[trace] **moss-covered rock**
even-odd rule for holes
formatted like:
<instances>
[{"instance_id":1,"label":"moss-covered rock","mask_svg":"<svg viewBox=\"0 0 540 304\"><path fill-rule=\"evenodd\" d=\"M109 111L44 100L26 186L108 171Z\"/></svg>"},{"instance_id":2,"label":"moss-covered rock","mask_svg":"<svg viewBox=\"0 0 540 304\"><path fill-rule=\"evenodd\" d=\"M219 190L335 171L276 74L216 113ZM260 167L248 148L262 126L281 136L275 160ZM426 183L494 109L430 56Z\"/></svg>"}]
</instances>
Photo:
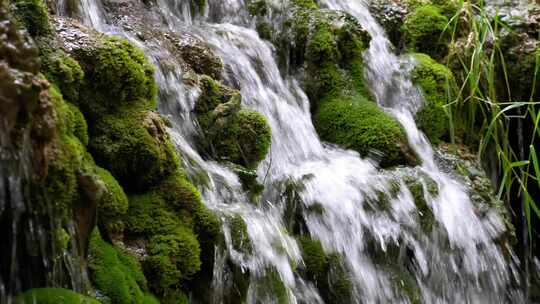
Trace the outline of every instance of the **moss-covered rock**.
<instances>
[{"instance_id":1,"label":"moss-covered rock","mask_svg":"<svg viewBox=\"0 0 540 304\"><path fill-rule=\"evenodd\" d=\"M106 242L101 238L97 229L93 234L90 242L89 261L89 267L92 281L97 289L110 299L112 303L143 303L144 296L143 292L146 288L146 279L142 272L141 267L137 260L121 250Z\"/></svg>"},{"instance_id":2,"label":"moss-covered rock","mask_svg":"<svg viewBox=\"0 0 540 304\"><path fill-rule=\"evenodd\" d=\"M100 39L90 49L82 50L77 57L86 74L86 81L91 94L81 101L81 105L87 112L99 115L106 113L113 113L121 107L127 105L144 102L148 103L148 110L156 107L155 101L157 93L157 88L154 78L154 68L148 61L141 49L137 48L125 39L114 37L105 37Z\"/></svg>"},{"instance_id":3,"label":"moss-covered rock","mask_svg":"<svg viewBox=\"0 0 540 304\"><path fill-rule=\"evenodd\" d=\"M200 82L202 93L196 104L195 109L199 123L205 136L200 141L201 148L204 152L217 159L234 163L249 168L256 168L259 162L263 160L270 147L271 135L271 130L264 116L254 111L241 108L241 97L239 92L230 89L207 77L202 77Z\"/></svg>"},{"instance_id":4,"label":"moss-covered rock","mask_svg":"<svg viewBox=\"0 0 540 304\"><path fill-rule=\"evenodd\" d=\"M181 282L191 277L200 270L201 263L200 258L200 248L196 237L190 229L180 226L166 235L159 235L153 236L150 240L147 248L148 256L143 263L146 275L149 281L150 286L159 294L167 294L168 290L180 288Z\"/></svg>"},{"instance_id":5,"label":"moss-covered rock","mask_svg":"<svg viewBox=\"0 0 540 304\"><path fill-rule=\"evenodd\" d=\"M346 148L358 151L363 156L373 156L379 154L381 166L386 167L407 163L414 163L415 159L414 155L409 148L404 131L397 121L382 110L375 104L366 100L365 99L338 99L322 102L315 116L315 126L322 139L338 144Z\"/></svg>"},{"instance_id":6,"label":"moss-covered rock","mask_svg":"<svg viewBox=\"0 0 540 304\"><path fill-rule=\"evenodd\" d=\"M300 7L310 9L318 9L319 7L319 6L315 0L291 0L293 1L291 2Z\"/></svg>"},{"instance_id":7,"label":"moss-covered rock","mask_svg":"<svg viewBox=\"0 0 540 304\"><path fill-rule=\"evenodd\" d=\"M110 235L122 232L124 225L121 217L126 214L129 206L127 195L125 194L123 189L109 172L103 168L97 167L96 172L101 180L105 185L106 190L100 200L98 206L98 225L103 235Z\"/></svg>"},{"instance_id":8,"label":"moss-covered rock","mask_svg":"<svg viewBox=\"0 0 540 304\"><path fill-rule=\"evenodd\" d=\"M72 103L77 103L79 99L79 94L83 85L84 73L78 62L66 53L60 50L53 50L48 46L43 46L40 48L41 54L41 70L48 80L57 86L66 100Z\"/></svg>"},{"instance_id":9,"label":"moss-covered rock","mask_svg":"<svg viewBox=\"0 0 540 304\"><path fill-rule=\"evenodd\" d=\"M437 143L447 138L449 130L449 118L445 109L452 102L457 98L458 92L458 88L454 77L451 71L443 65L439 64L427 55L423 54L414 54L414 58L417 62L411 74L413 82L421 88L425 100L425 104L416 115L416 120L419 126L433 143Z\"/></svg>"},{"instance_id":10,"label":"moss-covered rock","mask_svg":"<svg viewBox=\"0 0 540 304\"><path fill-rule=\"evenodd\" d=\"M162 119L156 112L146 111L141 111L136 108L126 107L117 115L107 115L101 118L92 128L89 149L99 165L110 171L127 190L138 192L142 192L148 189L173 172L179 167L176 152L171 142Z\"/></svg>"},{"instance_id":11,"label":"moss-covered rock","mask_svg":"<svg viewBox=\"0 0 540 304\"><path fill-rule=\"evenodd\" d=\"M26 28L30 35L35 36L47 35L52 33L51 27L49 22L49 18L48 9L46 3L42 0L12 0L13 9L14 13L17 18Z\"/></svg>"},{"instance_id":12,"label":"moss-covered rock","mask_svg":"<svg viewBox=\"0 0 540 304\"><path fill-rule=\"evenodd\" d=\"M345 268L341 256L334 253L329 254L325 253L323 248L320 242L307 236L300 236L298 239L301 246L302 256L305 266L305 274L310 281L314 282L325 302L331 304L344 303L352 303L352 283L350 277Z\"/></svg>"},{"instance_id":13,"label":"moss-covered rock","mask_svg":"<svg viewBox=\"0 0 540 304\"><path fill-rule=\"evenodd\" d=\"M447 17L443 15L439 7L432 5L425 5L417 8L407 17L403 25L402 29L404 37L404 43L409 51L425 53L438 60L446 56L448 49L448 45L450 41L450 30L447 28L449 21Z\"/></svg>"},{"instance_id":14,"label":"moss-covered rock","mask_svg":"<svg viewBox=\"0 0 540 304\"><path fill-rule=\"evenodd\" d=\"M73 291L67 289L55 288L39 288L37 289L32 289L24 293L15 300L15 304L32 304L36 303L43 304L100 304L100 302L94 299L77 293Z\"/></svg>"},{"instance_id":15,"label":"moss-covered rock","mask_svg":"<svg viewBox=\"0 0 540 304\"><path fill-rule=\"evenodd\" d=\"M234 215L229 220L229 226L232 245L235 250L242 253L251 254L253 249L251 241L247 229L247 225L240 215Z\"/></svg>"},{"instance_id":16,"label":"moss-covered rock","mask_svg":"<svg viewBox=\"0 0 540 304\"><path fill-rule=\"evenodd\" d=\"M182 296L181 289L184 283L189 280L203 267L212 267L213 251L220 237L220 221L200 202L200 195L193 185L187 181L186 177L181 173L175 173L170 176L146 193L130 196L130 207L125 221L125 234L131 239L145 239L147 255L143 261L144 271L149 281L150 288L160 297L163 303L177 303Z\"/></svg>"},{"instance_id":17,"label":"moss-covered rock","mask_svg":"<svg viewBox=\"0 0 540 304\"><path fill-rule=\"evenodd\" d=\"M69 116L68 121L69 124L68 127L73 133L73 134L84 146L88 145L89 139L88 130L88 126L83 114L81 112L76 106L70 103L67 103L69 109L67 115Z\"/></svg>"},{"instance_id":18,"label":"moss-covered rock","mask_svg":"<svg viewBox=\"0 0 540 304\"><path fill-rule=\"evenodd\" d=\"M84 140L84 119L73 113L74 108L64 101L58 89L53 86L49 91L49 95L53 103L56 113L58 137L54 148L51 152L47 176L45 180L46 197L54 201L55 209L64 216L60 217L66 219L70 217L73 205L79 198L79 193L78 175L82 172L92 172L94 165L92 158L87 153L83 143L75 135L77 129L82 132L77 132Z\"/></svg>"},{"instance_id":19,"label":"moss-covered rock","mask_svg":"<svg viewBox=\"0 0 540 304\"><path fill-rule=\"evenodd\" d=\"M304 236L299 238L299 243L301 246L302 254L302 258L305 264L307 274L308 278L314 282L319 286L324 285L326 279L328 268L328 258L320 242L313 240L308 237Z\"/></svg>"}]
</instances>

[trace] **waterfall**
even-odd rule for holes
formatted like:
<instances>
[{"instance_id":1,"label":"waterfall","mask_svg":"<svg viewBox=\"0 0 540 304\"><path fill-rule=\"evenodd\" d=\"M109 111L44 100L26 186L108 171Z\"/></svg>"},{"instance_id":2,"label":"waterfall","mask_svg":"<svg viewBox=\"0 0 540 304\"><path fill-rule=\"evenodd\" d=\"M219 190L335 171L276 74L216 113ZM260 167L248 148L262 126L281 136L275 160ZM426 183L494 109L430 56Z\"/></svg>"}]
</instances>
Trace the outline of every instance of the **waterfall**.
<instances>
[{"instance_id":1,"label":"waterfall","mask_svg":"<svg viewBox=\"0 0 540 304\"><path fill-rule=\"evenodd\" d=\"M226 247L216 251L213 290L215 303L219 303L226 287L220 279L226 277L224 262L228 259L251 277L247 303L274 303L272 295L257 287L265 277L275 272L286 287L288 303L323 303L322 298L313 284L303 279L295 270L295 266L303 263L299 245L284 221L287 205L284 186L288 181L302 186L296 190L302 205L301 216L311 237L320 241L326 253L339 254L353 285L353 303L410 303L408 296L393 287L393 273L376 261L377 252L397 251L395 263L401 265L400 271L413 274L410 278L419 288L421 303L498 303L508 301L513 277L502 249L494 242L505 230L501 217L494 211L487 211L487 215L479 217L463 184L439 167L438 154L415 124L413 115L423 104L421 92L410 81L408 72L414 64L412 60L394 55L383 30L371 15L363 2L356 0L320 0L326 7L347 12L356 18L372 37L370 48L365 54L366 78L380 106L397 118L406 131L410 144L422 161L421 167L380 171L375 160L360 157L358 153L321 142L312 123L308 98L295 77L280 73L272 44L260 38L255 30L242 0L210 0L203 17L193 19L188 1L160 1L156 3L164 21L163 28L172 32L188 28L191 34L208 43L222 59L227 68L223 82L239 89L242 93L244 106L257 110L265 116L272 128L272 146L267 158L258 168L259 182L264 183L265 191L259 204L251 203L235 173L228 166L204 158L196 151L193 139L199 128L192 114L199 90L183 83L184 74L180 65L161 64L164 57L173 57L157 46L144 43L130 33L111 26L104 26L106 18L96 24L92 14L83 17L86 24L126 37L143 49L157 68L156 77L160 89L159 100L160 112L172 121L170 133L191 174L207 172L207 183L199 186L205 204L223 219ZM423 231L411 191L400 178L405 174L414 176L423 187L428 208L433 212L437 225L430 233ZM245 221L253 250L251 254L236 251L232 244L228 219L238 215ZM387 212L369 212L379 194L392 192L397 183L397 194L388 197L389 205ZM93 7L103 7L99 0L89 0ZM426 190L434 185L437 191L433 194ZM308 212L316 208L322 212Z\"/></svg>"}]
</instances>

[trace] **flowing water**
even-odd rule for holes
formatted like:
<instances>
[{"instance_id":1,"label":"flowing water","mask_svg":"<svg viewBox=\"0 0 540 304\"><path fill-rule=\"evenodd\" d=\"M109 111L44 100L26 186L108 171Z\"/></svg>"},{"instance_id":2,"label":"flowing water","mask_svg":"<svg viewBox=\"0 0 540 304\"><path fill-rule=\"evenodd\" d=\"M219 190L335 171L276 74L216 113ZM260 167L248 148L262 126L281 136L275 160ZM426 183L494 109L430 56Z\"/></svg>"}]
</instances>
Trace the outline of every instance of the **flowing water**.
<instances>
[{"instance_id":1,"label":"flowing water","mask_svg":"<svg viewBox=\"0 0 540 304\"><path fill-rule=\"evenodd\" d=\"M193 137L199 130L192 111L199 92L197 88L184 84L181 65L162 64L163 58L170 59L159 47L140 42L130 34L106 25L102 10L82 17L85 23L98 29L125 36L144 49L157 68L156 78L160 87L160 111L172 121L170 133L191 175L207 174L206 182L199 186L207 206L223 218L227 246L216 251L212 299L220 304L227 289L227 259L251 276L247 303L274 303L272 291L257 287L271 274L277 274L284 283L289 303L323 303L314 285L301 278L294 268L302 263L301 252L286 219L291 196L286 194L291 185L300 205L300 216L294 220L303 222L307 233L321 242L326 253L338 253L353 285L353 303L410 303L405 287L410 280L419 290L418 298L425 303L498 303L521 300L511 289L512 275L502 251L494 242L505 230L500 215L490 210L480 217L463 184L439 168L437 153L415 124L413 115L423 102L420 92L407 77L413 63L409 58L400 58L393 54L383 29L376 23L363 2L356 0L320 0L325 7L345 11L354 16L372 37L370 48L365 54L366 78L380 106L396 117L406 130L411 146L422 160L422 165L416 168L387 171L378 169L377 162L320 141L313 126L307 97L294 77L280 73L272 45L259 38L242 0L210 0L203 17L194 18L188 1L160 1L156 3L164 21L163 31L186 31L209 44L225 63L224 83L241 90L244 106L257 110L266 116L272 128L272 145L268 157L258 168L259 181L266 187L259 205L251 203L235 173L229 168L216 162L203 159L194 148ZM424 197L437 223L429 233L424 230L412 194L402 177L404 173L414 177L424 187ZM232 244L228 219L233 215L241 216L246 223L253 249L252 253L238 252ZM395 193L387 196L389 207L379 212L372 212L381 193ZM381 262L377 255L397 252L388 263ZM91 7L103 7L99 0L84 0L94 2ZM284 4L280 1L273 1L276 8ZM408 273L398 281L396 275Z\"/></svg>"}]
</instances>

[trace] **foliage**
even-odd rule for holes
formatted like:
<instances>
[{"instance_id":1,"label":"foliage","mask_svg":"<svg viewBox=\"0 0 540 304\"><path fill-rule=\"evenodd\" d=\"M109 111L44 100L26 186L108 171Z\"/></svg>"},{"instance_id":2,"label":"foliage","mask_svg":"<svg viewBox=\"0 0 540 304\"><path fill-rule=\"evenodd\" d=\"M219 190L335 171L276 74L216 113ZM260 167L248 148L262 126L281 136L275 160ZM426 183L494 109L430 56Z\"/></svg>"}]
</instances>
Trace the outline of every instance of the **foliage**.
<instances>
[{"instance_id":1,"label":"foliage","mask_svg":"<svg viewBox=\"0 0 540 304\"><path fill-rule=\"evenodd\" d=\"M533 237L532 217L534 213L540 219L540 213L538 197L540 173L536 147L540 138L539 126L540 124L538 92L538 85L540 65L540 54L538 50L529 54L527 60L521 59L529 65L525 68L515 61L516 56L524 56L508 47L505 37L508 32L516 32L498 16L489 17L482 4L467 3L456 15L456 19L460 13L468 21L470 29L469 43L465 46L456 36L452 43L456 49L449 60L449 66L460 75L463 81L452 122L454 133L462 134L465 140L478 144L478 154L480 158L486 159L495 157L498 161L498 170L500 175L498 195L510 204L512 208L520 210L522 205L525 220L528 224L529 238ZM515 199L516 194L521 198L521 202ZM527 83L519 83L524 79Z\"/></svg>"}]
</instances>

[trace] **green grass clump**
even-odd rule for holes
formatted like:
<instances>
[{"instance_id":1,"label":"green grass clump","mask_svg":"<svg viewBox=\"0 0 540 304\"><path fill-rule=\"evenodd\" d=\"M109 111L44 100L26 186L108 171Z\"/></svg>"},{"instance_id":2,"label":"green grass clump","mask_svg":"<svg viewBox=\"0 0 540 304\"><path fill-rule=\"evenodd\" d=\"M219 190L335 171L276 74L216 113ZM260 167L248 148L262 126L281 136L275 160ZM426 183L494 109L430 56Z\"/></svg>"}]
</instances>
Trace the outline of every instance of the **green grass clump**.
<instances>
[{"instance_id":1,"label":"green grass clump","mask_svg":"<svg viewBox=\"0 0 540 304\"><path fill-rule=\"evenodd\" d=\"M100 302L94 299L77 293L73 291L67 289L57 288L38 288L27 291L18 297L15 301L16 304L35 304L33 303L42 304L100 304Z\"/></svg>"}]
</instances>

